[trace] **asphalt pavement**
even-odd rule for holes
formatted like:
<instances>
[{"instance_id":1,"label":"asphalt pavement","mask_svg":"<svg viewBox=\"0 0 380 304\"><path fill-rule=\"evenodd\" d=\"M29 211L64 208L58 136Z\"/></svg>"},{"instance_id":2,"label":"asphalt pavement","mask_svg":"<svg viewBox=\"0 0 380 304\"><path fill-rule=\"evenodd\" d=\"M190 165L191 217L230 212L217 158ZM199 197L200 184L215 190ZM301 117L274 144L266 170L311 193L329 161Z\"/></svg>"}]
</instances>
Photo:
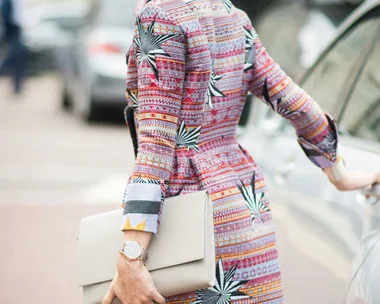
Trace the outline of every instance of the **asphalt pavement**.
<instances>
[{"instance_id":1,"label":"asphalt pavement","mask_svg":"<svg viewBox=\"0 0 380 304\"><path fill-rule=\"evenodd\" d=\"M34 303L45 304L81 304L81 290L77 285L76 243L80 219L85 216L119 208L126 181L133 164L133 151L127 129L122 123L102 122L87 124L78 117L61 109L60 104L61 83L56 75L45 75L28 80L23 95L16 97L12 95L9 80L0 78L0 234L1 247L0 258L0 303L15 304Z\"/></svg>"}]
</instances>

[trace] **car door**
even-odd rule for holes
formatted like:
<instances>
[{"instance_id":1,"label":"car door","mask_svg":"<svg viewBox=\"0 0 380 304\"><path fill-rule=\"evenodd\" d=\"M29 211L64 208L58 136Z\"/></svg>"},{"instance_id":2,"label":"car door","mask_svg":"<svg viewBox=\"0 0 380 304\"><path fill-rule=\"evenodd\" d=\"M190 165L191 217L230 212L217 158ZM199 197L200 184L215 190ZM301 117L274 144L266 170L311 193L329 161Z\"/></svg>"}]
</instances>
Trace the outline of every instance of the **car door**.
<instances>
[{"instance_id":1,"label":"car door","mask_svg":"<svg viewBox=\"0 0 380 304\"><path fill-rule=\"evenodd\" d=\"M367 206L357 201L362 197L360 193L352 192L338 192L329 182L321 170L311 164L297 144L292 128L285 127L283 132L277 131L275 135L268 136L259 143L264 151L256 160L266 174L272 197L272 208L277 226L278 245L280 252L280 258L284 276L285 294L289 303L330 304L342 303L349 285L356 270L352 266L355 258L362 249L362 238L370 229L370 219ZM371 10L355 20L342 31L341 35L322 56L308 74L303 86L306 90L322 107L324 111L331 113L338 118L345 100L341 96L348 98L347 92L357 84L357 76L366 61L364 57L376 36L376 28L380 22L377 15ZM380 168L376 153L365 152L361 148L354 150L345 144L344 154L349 167L365 168L366 162ZM258 141L253 144L258 147Z\"/></svg>"},{"instance_id":2,"label":"car door","mask_svg":"<svg viewBox=\"0 0 380 304\"><path fill-rule=\"evenodd\" d=\"M342 131L342 141L344 145L347 156L347 161L352 164L352 167L372 169L380 171L380 24L378 24L376 38L370 47L364 64L357 76L357 80L354 87L349 93L340 113L340 128ZM366 260L357 272L353 274L354 280L350 286L346 301L347 304L365 303L366 304L375 304L379 302L379 281L380 275L376 269L380 269L380 260L378 255L380 251L379 239L380 233L380 185L372 195L363 195L359 193L352 199L362 206L366 213L362 223L363 231L363 236L370 236L365 238L362 244L362 251ZM356 259L356 263L361 263L360 259Z\"/></svg>"},{"instance_id":3,"label":"car door","mask_svg":"<svg viewBox=\"0 0 380 304\"><path fill-rule=\"evenodd\" d=\"M355 276L355 277L348 290L348 295L347 293L345 304L379 304L380 294L379 284L380 278L380 233L377 232L372 234L369 239L369 242L371 242L371 246L368 250L364 251L365 256L365 260L362 264Z\"/></svg>"}]
</instances>

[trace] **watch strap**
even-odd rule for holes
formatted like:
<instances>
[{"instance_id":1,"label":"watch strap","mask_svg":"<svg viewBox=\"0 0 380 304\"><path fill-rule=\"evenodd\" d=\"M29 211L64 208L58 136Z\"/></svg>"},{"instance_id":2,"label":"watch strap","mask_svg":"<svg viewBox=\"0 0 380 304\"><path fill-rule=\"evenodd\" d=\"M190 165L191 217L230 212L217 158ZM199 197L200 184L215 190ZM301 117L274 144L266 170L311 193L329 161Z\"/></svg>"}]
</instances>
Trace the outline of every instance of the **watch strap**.
<instances>
[{"instance_id":1,"label":"watch strap","mask_svg":"<svg viewBox=\"0 0 380 304\"><path fill-rule=\"evenodd\" d=\"M139 258L140 259L144 261L145 260L148 258L148 252L146 248L142 247L142 252Z\"/></svg>"}]
</instances>

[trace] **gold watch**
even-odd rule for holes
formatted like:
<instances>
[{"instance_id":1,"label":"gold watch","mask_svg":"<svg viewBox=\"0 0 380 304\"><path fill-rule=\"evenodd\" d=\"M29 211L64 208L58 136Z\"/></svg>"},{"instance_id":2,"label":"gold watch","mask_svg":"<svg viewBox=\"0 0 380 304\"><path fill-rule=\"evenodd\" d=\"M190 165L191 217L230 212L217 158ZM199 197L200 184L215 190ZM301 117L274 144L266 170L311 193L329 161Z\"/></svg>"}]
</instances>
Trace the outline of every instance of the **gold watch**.
<instances>
[{"instance_id":1,"label":"gold watch","mask_svg":"<svg viewBox=\"0 0 380 304\"><path fill-rule=\"evenodd\" d=\"M128 260L132 261L136 260L140 260L144 261L147 257L148 256L147 251L138 241L125 241L123 244L122 248L119 252L124 255Z\"/></svg>"}]
</instances>

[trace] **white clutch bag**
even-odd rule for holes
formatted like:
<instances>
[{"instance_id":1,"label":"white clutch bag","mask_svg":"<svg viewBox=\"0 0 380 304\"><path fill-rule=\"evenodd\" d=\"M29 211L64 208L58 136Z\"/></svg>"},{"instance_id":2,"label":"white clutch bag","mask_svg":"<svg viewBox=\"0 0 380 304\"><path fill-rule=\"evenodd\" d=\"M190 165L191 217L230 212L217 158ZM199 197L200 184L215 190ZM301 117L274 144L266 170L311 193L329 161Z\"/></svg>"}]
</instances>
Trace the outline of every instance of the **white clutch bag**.
<instances>
[{"instance_id":1,"label":"white clutch bag","mask_svg":"<svg viewBox=\"0 0 380 304\"><path fill-rule=\"evenodd\" d=\"M214 286L216 268L212 201L206 190L166 199L164 205L163 213L161 217L160 232L158 237L153 236L149 249L149 257L146 261L146 265L152 276L158 291L165 297ZM120 230L120 225L123 209L85 218L81 221L80 232L78 243L79 247L79 282L83 289L83 304L100 304L116 272L116 260L123 241L123 236ZM116 298L114 303L120 303Z\"/></svg>"}]
</instances>

